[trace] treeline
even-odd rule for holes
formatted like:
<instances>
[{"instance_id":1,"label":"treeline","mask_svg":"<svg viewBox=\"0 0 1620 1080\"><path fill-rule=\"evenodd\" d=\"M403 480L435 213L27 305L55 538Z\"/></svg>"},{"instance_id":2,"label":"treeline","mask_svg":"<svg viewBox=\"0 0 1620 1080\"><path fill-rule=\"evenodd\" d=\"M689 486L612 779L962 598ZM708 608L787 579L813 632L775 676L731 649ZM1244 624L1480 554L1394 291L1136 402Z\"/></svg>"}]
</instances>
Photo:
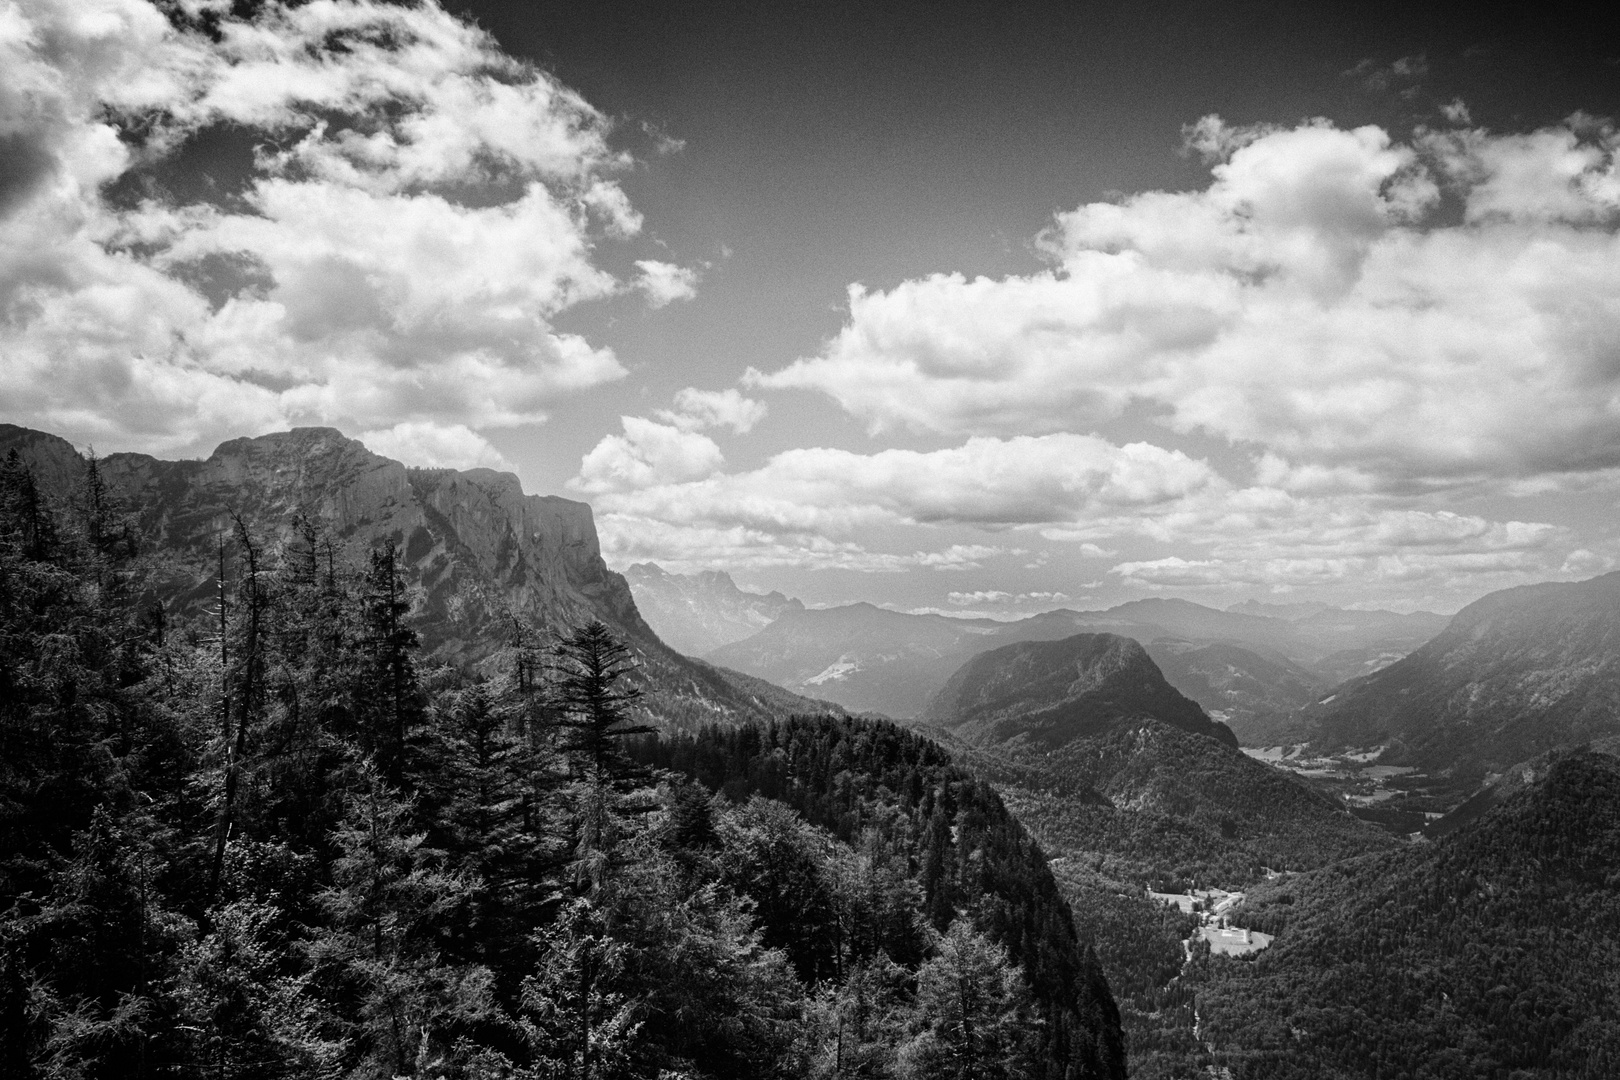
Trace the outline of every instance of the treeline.
<instances>
[{"instance_id":1,"label":"treeline","mask_svg":"<svg viewBox=\"0 0 1620 1080\"><path fill-rule=\"evenodd\" d=\"M209 620L173 626L149 594L135 536L91 465L71 506L49 506L15 454L0 466L0 1076L29 1078L427 1076L449 1078L1123 1076L1116 1019L1093 959L1079 946L1039 854L989 792L954 771L926 744L887 726L797 721L661 746L648 735L622 646L598 623L544 646L520 625L492 671L419 670L406 581L391 547L354 569L310 520L273 544L237 523L218 544L219 581Z\"/></svg>"}]
</instances>

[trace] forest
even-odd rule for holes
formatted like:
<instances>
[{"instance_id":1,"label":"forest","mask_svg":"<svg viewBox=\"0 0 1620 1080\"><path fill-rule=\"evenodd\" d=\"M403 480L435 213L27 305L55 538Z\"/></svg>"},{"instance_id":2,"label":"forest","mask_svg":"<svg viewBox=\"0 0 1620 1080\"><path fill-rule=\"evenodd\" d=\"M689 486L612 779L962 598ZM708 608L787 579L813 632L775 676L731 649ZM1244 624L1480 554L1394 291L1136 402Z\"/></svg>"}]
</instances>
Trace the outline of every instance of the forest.
<instances>
[{"instance_id":1,"label":"forest","mask_svg":"<svg viewBox=\"0 0 1620 1080\"><path fill-rule=\"evenodd\" d=\"M1196 987L1203 1034L1235 1078L1397 1077L1432 1078L1612 1077L1620 1073L1620 1029L1613 1010L1620 978L1620 760L1606 755L1572 751L1554 762L1544 781L1520 791L1478 820L1440 841L1363 857L1257 886L1232 921L1279 936L1271 948L1244 958L1199 956L1188 978Z\"/></svg>"},{"instance_id":2,"label":"forest","mask_svg":"<svg viewBox=\"0 0 1620 1080\"><path fill-rule=\"evenodd\" d=\"M314 519L272 539L235 521L219 535L217 584L205 619L173 621L146 585L155 565L92 461L74 498L52 504L14 453L0 467L0 1075L21 1078L233 1077L653 1078L752 1077L1124 1077L1118 1015L1091 944L1080 939L1041 853L991 790L926 740L882 722L809 718L663 737L640 701L626 647L600 622L546 632L514 620L505 648L479 670L421 666L399 554L386 544L354 566Z\"/></svg>"}]
</instances>

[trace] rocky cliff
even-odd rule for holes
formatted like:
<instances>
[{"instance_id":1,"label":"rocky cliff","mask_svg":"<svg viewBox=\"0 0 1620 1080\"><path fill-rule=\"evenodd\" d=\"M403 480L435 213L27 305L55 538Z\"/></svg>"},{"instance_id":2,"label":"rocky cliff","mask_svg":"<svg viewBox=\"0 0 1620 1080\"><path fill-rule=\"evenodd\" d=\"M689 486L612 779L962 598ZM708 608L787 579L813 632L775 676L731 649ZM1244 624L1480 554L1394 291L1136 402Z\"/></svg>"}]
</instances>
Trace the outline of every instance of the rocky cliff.
<instances>
[{"instance_id":1,"label":"rocky cliff","mask_svg":"<svg viewBox=\"0 0 1620 1080\"><path fill-rule=\"evenodd\" d=\"M293 536L301 519L317 525L335 560L353 564L390 539L397 545L414 589L413 617L429 659L473 665L494 655L520 623L542 642L568 627L597 617L623 635L637 655L657 712L675 726L825 707L682 656L663 643L641 617L624 577L608 569L601 557L591 509L579 501L525 494L516 475L481 468L469 471L410 469L329 428L302 428L223 444L205 460L167 461L140 454L114 454L100 460L100 475L131 514L151 574L152 590L173 616L183 620L204 611L214 595L221 538L228 540L238 517L268 553ZM70 444L50 434L0 425L0 455L15 448L48 494L71 500L82 486L85 462Z\"/></svg>"}]
</instances>

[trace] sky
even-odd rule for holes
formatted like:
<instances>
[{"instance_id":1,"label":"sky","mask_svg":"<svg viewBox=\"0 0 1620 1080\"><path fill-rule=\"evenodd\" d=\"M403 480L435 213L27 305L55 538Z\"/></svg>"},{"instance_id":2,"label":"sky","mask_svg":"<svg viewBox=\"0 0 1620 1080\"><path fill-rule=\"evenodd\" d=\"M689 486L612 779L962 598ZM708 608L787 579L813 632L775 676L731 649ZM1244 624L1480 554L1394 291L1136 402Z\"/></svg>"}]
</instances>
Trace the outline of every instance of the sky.
<instances>
[{"instance_id":1,"label":"sky","mask_svg":"<svg viewBox=\"0 0 1620 1080\"><path fill-rule=\"evenodd\" d=\"M1620 39L1579 7L1498 13L1440 5L1139 3L473 3L0 0L0 420L48 430L95 451L201 458L222 440L309 424L332 426L407 464L515 470L528 490L590 501L609 565L728 570L741 584L827 604L866 600L906 609L1006 616L1170 594L1221 607L1249 599L1449 611L1506 585L1588 577L1620 566Z\"/></svg>"}]
</instances>

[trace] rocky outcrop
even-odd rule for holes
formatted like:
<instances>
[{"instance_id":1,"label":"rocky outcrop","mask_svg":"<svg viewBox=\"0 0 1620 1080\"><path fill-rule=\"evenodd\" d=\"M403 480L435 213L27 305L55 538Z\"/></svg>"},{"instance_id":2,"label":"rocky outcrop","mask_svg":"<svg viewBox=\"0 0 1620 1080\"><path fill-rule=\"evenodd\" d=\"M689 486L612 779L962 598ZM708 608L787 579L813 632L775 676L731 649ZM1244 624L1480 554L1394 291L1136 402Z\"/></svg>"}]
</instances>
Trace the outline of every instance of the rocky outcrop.
<instances>
[{"instance_id":1,"label":"rocky outcrop","mask_svg":"<svg viewBox=\"0 0 1620 1080\"><path fill-rule=\"evenodd\" d=\"M455 664L476 664L496 654L520 624L542 643L555 633L592 618L602 619L631 643L657 707L678 726L791 711L818 711L826 707L680 655L663 643L641 617L626 581L602 561L591 508L583 502L524 493L516 475L489 470L410 469L327 427L301 429L226 442L203 461L166 461L142 454L112 454L100 461L100 475L130 511L149 564L153 593L178 620L201 613L213 599L221 540L229 540L237 519L269 553L298 533L300 520L315 523L335 560L353 565L390 540L397 546L414 589L413 614L428 658ZM0 428L0 453L16 448L47 492L68 500L82 486L85 463L72 446L57 437L16 427Z\"/></svg>"},{"instance_id":2,"label":"rocky outcrop","mask_svg":"<svg viewBox=\"0 0 1620 1080\"><path fill-rule=\"evenodd\" d=\"M751 637L783 615L804 611L803 603L778 592L764 594L741 590L724 571L707 571L691 574L673 574L652 563L640 563L629 566L624 574L643 616L665 642L687 655L702 656L721 647Z\"/></svg>"}]
</instances>

